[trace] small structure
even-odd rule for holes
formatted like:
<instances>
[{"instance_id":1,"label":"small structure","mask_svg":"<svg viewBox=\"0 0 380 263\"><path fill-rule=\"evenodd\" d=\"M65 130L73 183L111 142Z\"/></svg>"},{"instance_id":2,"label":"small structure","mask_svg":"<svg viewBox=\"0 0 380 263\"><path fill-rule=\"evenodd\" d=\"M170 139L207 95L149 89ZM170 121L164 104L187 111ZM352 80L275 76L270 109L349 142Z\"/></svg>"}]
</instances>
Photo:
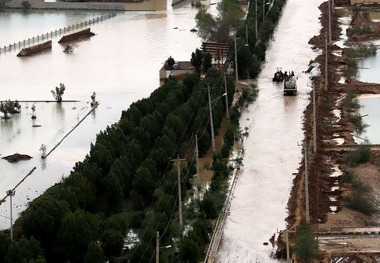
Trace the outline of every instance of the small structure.
<instances>
[{"instance_id":1,"label":"small structure","mask_svg":"<svg viewBox=\"0 0 380 263\"><path fill-rule=\"evenodd\" d=\"M23 48L17 55L18 57L23 56L28 56L39 53L45 50L51 49L52 47L52 42L50 39L49 41L39 44L32 46L33 47Z\"/></svg>"},{"instance_id":2,"label":"small structure","mask_svg":"<svg viewBox=\"0 0 380 263\"><path fill-rule=\"evenodd\" d=\"M210 53L212 56L212 65L220 70L224 70L225 64L227 60L230 47L229 44L225 43L209 42L203 42L202 45L202 51L205 53Z\"/></svg>"},{"instance_id":3,"label":"small structure","mask_svg":"<svg viewBox=\"0 0 380 263\"><path fill-rule=\"evenodd\" d=\"M177 61L179 62L175 62L175 63L172 70L169 70L165 69L165 65L163 65L159 72L160 80L163 80L171 75L176 77L179 79L183 79L186 74L189 73L196 73L194 66L192 65L190 61Z\"/></svg>"},{"instance_id":4,"label":"small structure","mask_svg":"<svg viewBox=\"0 0 380 263\"><path fill-rule=\"evenodd\" d=\"M81 30L74 33L63 36L58 42L58 43L62 44L77 40L83 38L85 38L90 37L96 35L90 31L90 28L86 28L86 29Z\"/></svg>"}]
</instances>

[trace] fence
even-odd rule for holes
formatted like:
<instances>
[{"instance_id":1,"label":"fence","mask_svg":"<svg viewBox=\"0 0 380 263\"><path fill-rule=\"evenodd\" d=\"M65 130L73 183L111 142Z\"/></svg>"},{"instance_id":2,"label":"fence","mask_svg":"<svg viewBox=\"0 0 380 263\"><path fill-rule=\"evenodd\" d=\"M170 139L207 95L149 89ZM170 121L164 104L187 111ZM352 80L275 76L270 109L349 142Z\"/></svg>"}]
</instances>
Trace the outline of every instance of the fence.
<instances>
[{"instance_id":1,"label":"fence","mask_svg":"<svg viewBox=\"0 0 380 263\"><path fill-rule=\"evenodd\" d=\"M89 25L100 22L113 17L117 15L116 14L115 12L91 19L66 27L62 28L60 28L54 31L48 32L46 34L38 35L35 37L30 38L11 44L3 46L5 47L0 47L0 54L2 54L8 52L15 51L19 49L34 45L47 40L50 38L51 39L56 36L59 36L78 29L89 26Z\"/></svg>"}]
</instances>

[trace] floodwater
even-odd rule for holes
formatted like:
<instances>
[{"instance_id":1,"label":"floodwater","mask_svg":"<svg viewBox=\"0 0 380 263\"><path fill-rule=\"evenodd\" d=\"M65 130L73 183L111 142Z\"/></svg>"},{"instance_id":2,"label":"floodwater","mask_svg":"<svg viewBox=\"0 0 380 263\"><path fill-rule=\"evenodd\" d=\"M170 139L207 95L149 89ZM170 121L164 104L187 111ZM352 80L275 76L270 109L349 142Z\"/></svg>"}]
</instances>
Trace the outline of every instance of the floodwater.
<instances>
[{"instance_id":1,"label":"floodwater","mask_svg":"<svg viewBox=\"0 0 380 263\"><path fill-rule=\"evenodd\" d=\"M359 103L363 106L359 110L359 114L363 116L368 114L368 116L363 117L363 122L368 125L360 136L362 138L369 140L370 143L375 144L380 144L380 113L379 109L380 101L380 95L367 95L365 96L359 96ZM356 138L354 139L359 143L363 141Z\"/></svg>"},{"instance_id":2,"label":"floodwater","mask_svg":"<svg viewBox=\"0 0 380 263\"><path fill-rule=\"evenodd\" d=\"M284 230L286 226L285 219L288 215L287 206L294 176L299 167L302 155L300 144L304 138L302 128L303 112L309 102L309 95L311 83L308 75L301 72L307 70L310 59L314 59L317 55L308 44L309 39L318 33L320 26L318 18L320 14L318 7L323 1L307 1L289 0L285 7L272 41L267 52L267 61L258 79L259 95L256 102L245 111L241 118L241 128L249 127L249 135L245 143L244 169L239 177L232 202L218 256L217 262L234 262L238 263L251 262L277 262L269 256L273 250L269 240L278 230ZM284 97L282 93L282 86L271 82L277 67L282 67L283 71L293 70L298 77L298 93L296 97ZM266 247L263 242L269 242Z\"/></svg>"},{"instance_id":3,"label":"floodwater","mask_svg":"<svg viewBox=\"0 0 380 263\"><path fill-rule=\"evenodd\" d=\"M358 71L358 80L365 82L376 83L380 83L380 74L379 76L378 71L380 64L380 57L379 50L378 48L376 55L372 56L358 62L358 66L359 70ZM375 42L372 42L378 46L380 45L380 41L373 41Z\"/></svg>"},{"instance_id":4,"label":"floodwater","mask_svg":"<svg viewBox=\"0 0 380 263\"><path fill-rule=\"evenodd\" d=\"M24 209L28 202L68 175L75 162L82 160L89 151L91 143L95 141L96 134L119 120L122 110L128 109L131 103L147 96L159 86L159 70L170 55L176 60L189 60L193 51L202 44L195 33L189 32L195 25L194 19L197 9L190 6L190 2L186 1L172 9L170 0L167 11L151 12L124 12L103 22L91 25L91 29L96 35L90 39L75 43L73 53L65 54L62 47L57 42L59 38L53 38L52 51L30 57L22 58L16 57L17 51L0 55L0 100L12 99L23 100L53 100L51 90L61 83L65 83L66 89L63 99L80 101L63 103L59 106L55 103L35 103L37 120L31 121L31 103L21 103L22 111L9 120L0 120L0 158L18 152L30 155L33 159L12 164L0 159L0 197L5 196L5 191L14 187L35 166L36 170L16 190L16 194L13 199L13 214L14 218ZM0 14L0 47L25 39L99 16L99 13L76 11L74 12L34 12L27 14L12 12ZM100 104L43 162L40 157L40 145L45 144L48 152L90 111L89 100L94 91ZM9 227L9 201L0 205L0 228ZM211 12L215 12L216 6L210 6ZM31 127L34 123L42 127Z\"/></svg>"}]
</instances>

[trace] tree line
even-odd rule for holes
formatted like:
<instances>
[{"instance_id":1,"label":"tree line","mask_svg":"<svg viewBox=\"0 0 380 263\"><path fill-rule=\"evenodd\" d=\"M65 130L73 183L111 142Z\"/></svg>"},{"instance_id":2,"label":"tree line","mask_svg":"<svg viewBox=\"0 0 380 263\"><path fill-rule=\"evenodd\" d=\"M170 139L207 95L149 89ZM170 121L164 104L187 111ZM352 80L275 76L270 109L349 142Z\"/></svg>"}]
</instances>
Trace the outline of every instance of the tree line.
<instances>
[{"instance_id":1,"label":"tree line","mask_svg":"<svg viewBox=\"0 0 380 263\"><path fill-rule=\"evenodd\" d=\"M108 259L117 258L137 262L145 255L150 258L151 253L144 253L141 249L155 250L150 238L158 230L163 233L172 214L176 199L177 177L170 160L183 153L178 145L186 145L182 150L191 147L195 133L200 139L199 150L202 155L209 148L211 139L209 132L207 90L206 85L210 85L212 100L219 97L224 90L221 72L211 69L207 72L205 81L200 81L198 74L187 75L182 83L171 77L159 88L152 93L149 98L142 99L132 104L127 111L123 111L119 122L108 127L97 135L96 141L83 161L76 163L70 175L49 189L42 195L31 202L26 210L22 212L15 224L15 239L20 241L9 243L4 251L10 251L10 247L24 239L37 244L40 252L33 259L44 258L49 262L82 262L88 259L98 258L95 262L103 262L104 258ZM124 236L129 229L142 229L139 234L140 243L132 250L123 252ZM222 100L217 99L213 107L214 129L218 130L225 110L225 105ZM232 79L227 79L228 93L231 102L235 91ZM171 237L179 234L169 229L161 242L171 242ZM188 176L181 184L183 196L190 185ZM184 173L188 170L195 171L194 163L191 167L183 166ZM5 260L9 254L4 252L0 256ZM18 262L15 258L7 262ZM14 253L19 256L23 254ZM97 254L104 256L93 256Z\"/></svg>"}]
</instances>

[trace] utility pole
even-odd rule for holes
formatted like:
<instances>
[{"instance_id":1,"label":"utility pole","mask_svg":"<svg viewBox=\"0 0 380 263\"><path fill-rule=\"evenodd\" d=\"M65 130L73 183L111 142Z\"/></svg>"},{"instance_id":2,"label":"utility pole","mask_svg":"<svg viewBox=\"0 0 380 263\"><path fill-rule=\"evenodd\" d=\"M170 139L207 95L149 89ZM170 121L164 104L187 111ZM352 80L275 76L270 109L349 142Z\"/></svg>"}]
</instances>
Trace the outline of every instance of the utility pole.
<instances>
[{"instance_id":1,"label":"utility pole","mask_svg":"<svg viewBox=\"0 0 380 263\"><path fill-rule=\"evenodd\" d=\"M310 221L309 214L309 197L308 180L308 162L307 145L307 138L305 138L305 142L303 143L304 147L304 151L305 169L304 173L305 175L305 194L306 212L306 221L309 225Z\"/></svg>"},{"instance_id":2,"label":"utility pole","mask_svg":"<svg viewBox=\"0 0 380 263\"><path fill-rule=\"evenodd\" d=\"M290 257L289 242L289 231L287 228L285 231L286 245L286 249L287 261L285 262L290 263Z\"/></svg>"},{"instance_id":3,"label":"utility pole","mask_svg":"<svg viewBox=\"0 0 380 263\"><path fill-rule=\"evenodd\" d=\"M177 161L178 169L178 191L179 209L179 219L181 234L182 236L183 224L182 206L181 188L180 170L180 161L187 160L185 159L180 159L178 154L177 159L173 159L170 161Z\"/></svg>"},{"instance_id":4,"label":"utility pole","mask_svg":"<svg viewBox=\"0 0 380 263\"><path fill-rule=\"evenodd\" d=\"M326 31L325 48L325 89L327 92L328 88L328 38L327 33ZM327 31L327 28L326 29Z\"/></svg>"},{"instance_id":5,"label":"utility pole","mask_svg":"<svg viewBox=\"0 0 380 263\"><path fill-rule=\"evenodd\" d=\"M237 50L236 35L237 32L236 31L234 38L234 44L235 60L235 71L236 85L236 89L238 85L238 69L237 54Z\"/></svg>"},{"instance_id":6,"label":"utility pole","mask_svg":"<svg viewBox=\"0 0 380 263\"><path fill-rule=\"evenodd\" d=\"M156 242L156 263L159 263L159 248L160 250L159 243L159 231L157 231Z\"/></svg>"},{"instance_id":7,"label":"utility pole","mask_svg":"<svg viewBox=\"0 0 380 263\"><path fill-rule=\"evenodd\" d=\"M211 103L210 88L208 84L207 88L208 86L208 94L209 104L210 118L211 134L212 144L212 148L214 154L215 152L215 144L214 131L212 115L212 108ZM236 35L235 37L235 42L236 40ZM235 55L236 57L236 52ZM235 47L236 49L236 46Z\"/></svg>"},{"instance_id":8,"label":"utility pole","mask_svg":"<svg viewBox=\"0 0 380 263\"><path fill-rule=\"evenodd\" d=\"M197 133L195 136L196 148L195 146L196 161L197 177L197 186L198 190L197 192L198 198L200 201L200 181L199 164L199 155L198 146L198 142Z\"/></svg>"},{"instance_id":9,"label":"utility pole","mask_svg":"<svg viewBox=\"0 0 380 263\"><path fill-rule=\"evenodd\" d=\"M225 92L226 96L225 94L226 108L226 117L228 121L229 119L229 115L228 100L228 96L227 87L226 76L224 73L224 80Z\"/></svg>"},{"instance_id":10,"label":"utility pole","mask_svg":"<svg viewBox=\"0 0 380 263\"><path fill-rule=\"evenodd\" d=\"M317 153L316 138L317 134L316 136L316 93L315 95L316 91L315 84L313 81L313 151L315 155Z\"/></svg>"},{"instance_id":11,"label":"utility pole","mask_svg":"<svg viewBox=\"0 0 380 263\"><path fill-rule=\"evenodd\" d=\"M332 0L328 0L328 30L327 28L329 36L328 42L331 43L331 3L330 1Z\"/></svg>"},{"instance_id":12,"label":"utility pole","mask_svg":"<svg viewBox=\"0 0 380 263\"><path fill-rule=\"evenodd\" d=\"M6 193L8 197L9 195L10 199L10 224L11 234L10 232L11 237L11 241L13 241L13 225L12 208L12 196L16 195L14 190L7 190Z\"/></svg>"}]
</instances>

